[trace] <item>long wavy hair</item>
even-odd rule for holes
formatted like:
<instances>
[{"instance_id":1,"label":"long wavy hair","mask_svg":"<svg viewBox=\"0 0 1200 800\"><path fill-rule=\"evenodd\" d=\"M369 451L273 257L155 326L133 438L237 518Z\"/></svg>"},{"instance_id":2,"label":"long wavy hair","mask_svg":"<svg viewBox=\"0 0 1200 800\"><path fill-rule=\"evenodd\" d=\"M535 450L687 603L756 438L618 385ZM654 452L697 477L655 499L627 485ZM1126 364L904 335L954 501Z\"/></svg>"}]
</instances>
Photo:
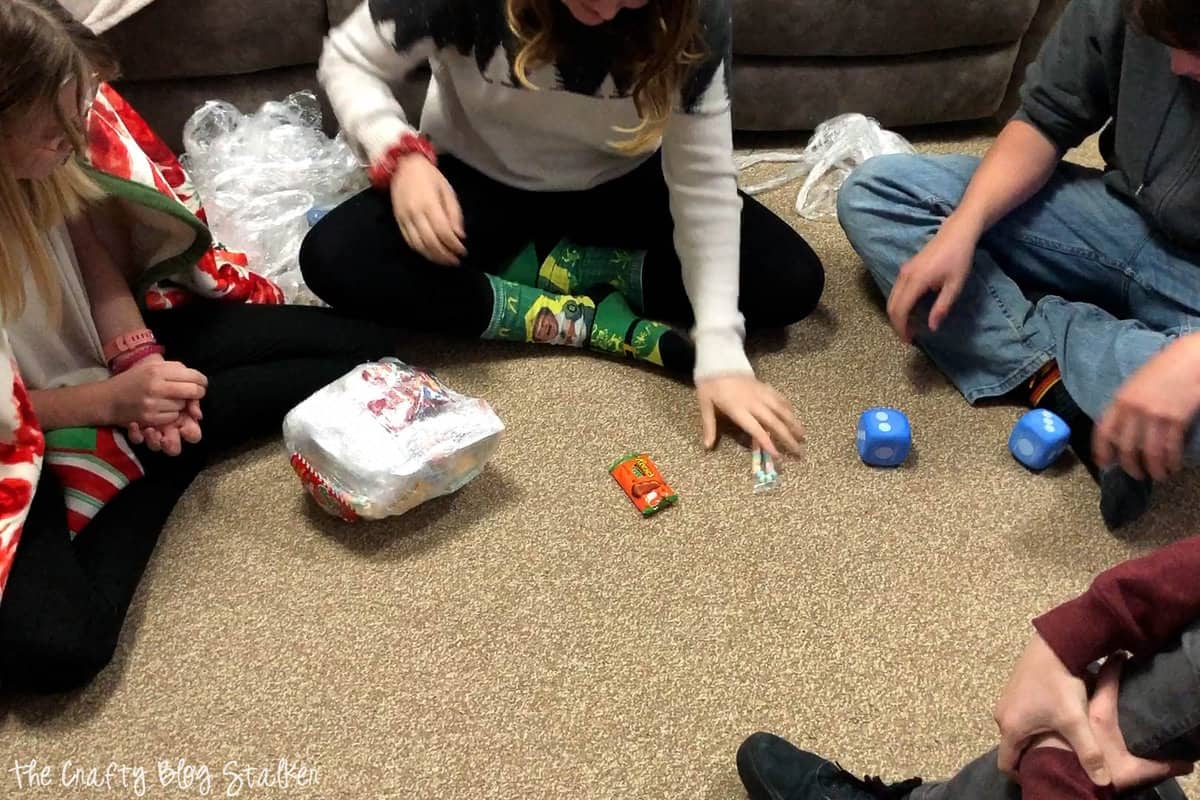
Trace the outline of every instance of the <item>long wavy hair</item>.
<instances>
[{"instance_id":1,"label":"long wavy hair","mask_svg":"<svg viewBox=\"0 0 1200 800\"><path fill-rule=\"evenodd\" d=\"M626 137L611 144L629 156L656 148L692 66L707 55L700 24L698 0L650 0L649 4L637 12L643 23L624 31L624 49L618 56L618 67L627 71L633 78L631 94L641 123L633 128L614 128ZM507 0L507 20L520 45L514 61L514 76L527 88L536 89L527 74L540 66L558 61L564 50L557 27L561 24L558 7L563 0Z\"/></svg>"},{"instance_id":2,"label":"long wavy hair","mask_svg":"<svg viewBox=\"0 0 1200 800\"><path fill-rule=\"evenodd\" d=\"M84 148L84 133L81 118L66 115L58 103L62 87L74 79L78 88L80 109L94 86L93 69L82 47L92 48L97 58L106 51L97 39L53 0L3 0L0 4L0 53L7 54L0 62L0 137L18 138L24 133L19 127L33 109L53 108L63 129L78 152ZM18 318L25 307L25 269L31 270L35 287L48 306L56 309L61 298L56 266L44 240L44 232L81 212L86 203L101 198L101 193L73 158L45 179L33 181L16 178L11 165L0 160L0 312L5 322Z\"/></svg>"},{"instance_id":3,"label":"long wavy hair","mask_svg":"<svg viewBox=\"0 0 1200 800\"><path fill-rule=\"evenodd\" d=\"M1170 46L1191 51L1200 50L1200 5L1193 0L1125 0L1126 17L1135 29Z\"/></svg>"}]
</instances>

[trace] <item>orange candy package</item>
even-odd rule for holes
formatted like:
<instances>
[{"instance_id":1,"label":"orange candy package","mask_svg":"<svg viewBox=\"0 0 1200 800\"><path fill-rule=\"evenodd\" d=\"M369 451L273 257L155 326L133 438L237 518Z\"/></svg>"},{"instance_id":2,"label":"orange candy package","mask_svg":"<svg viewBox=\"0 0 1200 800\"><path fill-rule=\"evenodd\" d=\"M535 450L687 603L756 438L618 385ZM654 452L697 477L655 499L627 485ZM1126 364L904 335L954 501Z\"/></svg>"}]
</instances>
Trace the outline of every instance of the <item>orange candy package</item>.
<instances>
[{"instance_id":1,"label":"orange candy package","mask_svg":"<svg viewBox=\"0 0 1200 800\"><path fill-rule=\"evenodd\" d=\"M614 462L610 468L610 473L642 515L648 517L678 501L678 494L667 484L660 471L648 455L644 453L631 453Z\"/></svg>"}]
</instances>

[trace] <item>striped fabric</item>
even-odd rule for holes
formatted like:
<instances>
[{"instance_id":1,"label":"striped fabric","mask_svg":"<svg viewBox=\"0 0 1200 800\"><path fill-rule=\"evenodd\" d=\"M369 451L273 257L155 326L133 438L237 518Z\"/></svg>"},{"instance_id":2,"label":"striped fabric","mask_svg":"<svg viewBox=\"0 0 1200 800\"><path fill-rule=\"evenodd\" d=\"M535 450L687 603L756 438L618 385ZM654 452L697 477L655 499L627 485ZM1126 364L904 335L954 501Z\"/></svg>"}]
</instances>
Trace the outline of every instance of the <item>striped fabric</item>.
<instances>
[{"instance_id":1,"label":"striped fabric","mask_svg":"<svg viewBox=\"0 0 1200 800\"><path fill-rule=\"evenodd\" d=\"M146 473L121 431L107 428L75 428L55 430L46 434L46 463L62 484L66 502L68 527L73 538L85 528L105 504L132 482Z\"/></svg>"}]
</instances>

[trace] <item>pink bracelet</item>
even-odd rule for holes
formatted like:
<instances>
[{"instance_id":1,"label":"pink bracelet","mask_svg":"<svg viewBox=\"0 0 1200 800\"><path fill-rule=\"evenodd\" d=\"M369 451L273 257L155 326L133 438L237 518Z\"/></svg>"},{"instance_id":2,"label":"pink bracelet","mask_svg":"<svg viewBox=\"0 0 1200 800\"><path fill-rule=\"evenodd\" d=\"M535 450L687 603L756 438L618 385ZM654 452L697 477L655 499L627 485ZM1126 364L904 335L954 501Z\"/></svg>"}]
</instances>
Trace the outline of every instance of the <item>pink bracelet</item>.
<instances>
[{"instance_id":1,"label":"pink bracelet","mask_svg":"<svg viewBox=\"0 0 1200 800\"><path fill-rule=\"evenodd\" d=\"M131 351L121 354L108 363L110 371L114 376L127 371L143 360L154 355L161 355L165 354L165 348L158 344L146 344Z\"/></svg>"},{"instance_id":2,"label":"pink bracelet","mask_svg":"<svg viewBox=\"0 0 1200 800\"><path fill-rule=\"evenodd\" d=\"M123 354L136 351L143 346L156 343L155 336L151 330L144 328L126 333L116 337L111 341L104 345L102 352L106 363L110 363Z\"/></svg>"}]
</instances>

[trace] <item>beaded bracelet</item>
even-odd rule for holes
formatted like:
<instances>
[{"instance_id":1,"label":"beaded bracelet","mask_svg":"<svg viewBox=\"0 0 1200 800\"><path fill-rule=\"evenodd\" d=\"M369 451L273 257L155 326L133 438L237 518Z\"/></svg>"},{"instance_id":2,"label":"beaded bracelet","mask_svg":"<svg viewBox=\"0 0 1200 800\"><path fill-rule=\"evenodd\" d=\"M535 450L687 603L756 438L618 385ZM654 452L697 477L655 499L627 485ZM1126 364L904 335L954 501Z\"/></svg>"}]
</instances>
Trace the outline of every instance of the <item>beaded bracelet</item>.
<instances>
[{"instance_id":1,"label":"beaded bracelet","mask_svg":"<svg viewBox=\"0 0 1200 800\"><path fill-rule=\"evenodd\" d=\"M368 174L372 186L378 189L388 189L402 158L413 153L423 155L432 165L437 166L437 156L432 144L426 137L412 133L405 133L396 144L391 147L370 166Z\"/></svg>"},{"instance_id":2,"label":"beaded bracelet","mask_svg":"<svg viewBox=\"0 0 1200 800\"><path fill-rule=\"evenodd\" d=\"M111 374L116 375L127 371L143 360L151 356L165 354L165 348L158 344L147 344L130 351L120 354L108 363Z\"/></svg>"}]
</instances>

